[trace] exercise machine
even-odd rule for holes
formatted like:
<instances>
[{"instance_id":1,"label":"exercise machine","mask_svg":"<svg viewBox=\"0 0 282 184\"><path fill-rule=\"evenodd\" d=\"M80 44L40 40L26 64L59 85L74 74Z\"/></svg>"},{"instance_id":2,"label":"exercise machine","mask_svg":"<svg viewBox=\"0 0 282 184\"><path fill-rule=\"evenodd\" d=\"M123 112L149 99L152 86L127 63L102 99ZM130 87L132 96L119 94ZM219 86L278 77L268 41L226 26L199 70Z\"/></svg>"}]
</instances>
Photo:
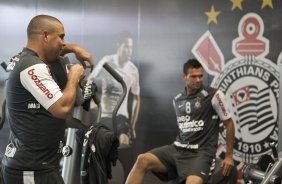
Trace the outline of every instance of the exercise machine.
<instances>
[{"instance_id":1,"label":"exercise machine","mask_svg":"<svg viewBox=\"0 0 282 184\"><path fill-rule=\"evenodd\" d=\"M65 145L62 150L61 173L65 183L71 184L75 184L80 183L85 183L85 177L89 174L87 170L88 158L88 149L82 145L79 144L77 140L77 131L82 130L86 132L90 127L85 125L79 120L80 116L80 109L85 103L82 92L81 88L86 81L81 81L80 86L77 90L77 97L75 107L71 116L66 119L67 128L66 135L66 140ZM59 86L63 89L66 83L67 79L67 73L68 67L72 67L67 57L62 57L59 62L55 62L49 66L53 74L55 79ZM109 64L105 63L103 67L112 75L114 79L118 81L122 86L123 92L118 101L114 109L113 114L113 133L116 137L116 129L117 129L115 117L118 110L126 95L126 86L122 78ZM93 124L100 123L101 110L100 101L99 97L94 93L92 97L91 97L98 106L98 112L96 120ZM0 119L0 128L2 127L5 121L5 100L2 106L2 116ZM10 71L9 63L8 65L4 62L0 65L5 69L6 73ZM88 141L86 136L84 136L84 142Z\"/></svg>"},{"instance_id":2,"label":"exercise machine","mask_svg":"<svg viewBox=\"0 0 282 184\"><path fill-rule=\"evenodd\" d=\"M65 182L69 184L76 184L80 182L82 184L87 184L87 177L89 177L88 166L89 162L88 162L90 155L90 151L88 145L89 139L89 135L93 129L92 130L93 126L87 127L83 125L79 119L81 115L80 114L79 107L84 103L83 99L79 94L77 102L72 117L68 118L67 121L68 128L67 133L66 144L63 149L63 155L64 155L62 167L62 176ZM126 95L127 87L121 76L106 62L103 66L106 71L111 74L111 76L121 84L123 92L118 101L114 109L112 117L113 129L113 133L115 137L117 133L116 116L118 110ZM101 108L100 101L99 97L95 94L93 94L92 98L98 107L98 111L95 123L94 121L93 124L98 124L102 122L100 122L101 116ZM78 143L76 134L78 130L84 130L85 134L83 139L83 143L82 145ZM78 89L79 93L82 90Z\"/></svg>"},{"instance_id":3,"label":"exercise machine","mask_svg":"<svg viewBox=\"0 0 282 184\"><path fill-rule=\"evenodd\" d=\"M262 155L259 159L258 163L256 164L246 164L246 165L243 169L242 173L244 179L247 184L279 184L281 183L282 175L282 153L281 151L278 155L274 142L270 142L269 144L272 149L273 157L270 155Z\"/></svg>"}]
</instances>

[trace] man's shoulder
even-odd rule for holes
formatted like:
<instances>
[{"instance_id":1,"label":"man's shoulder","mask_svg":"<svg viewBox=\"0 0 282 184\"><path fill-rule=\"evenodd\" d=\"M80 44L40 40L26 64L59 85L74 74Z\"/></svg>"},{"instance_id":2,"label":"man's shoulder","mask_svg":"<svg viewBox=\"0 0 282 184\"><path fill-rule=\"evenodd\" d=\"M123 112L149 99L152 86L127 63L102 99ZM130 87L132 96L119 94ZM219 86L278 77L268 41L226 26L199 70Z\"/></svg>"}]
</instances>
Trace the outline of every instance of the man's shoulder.
<instances>
[{"instance_id":1,"label":"man's shoulder","mask_svg":"<svg viewBox=\"0 0 282 184\"><path fill-rule=\"evenodd\" d=\"M115 64L114 63L114 61L115 55L106 55L102 57L102 60L101 58L95 67L93 71L95 73L100 70L102 69L104 64L107 63L111 65Z\"/></svg>"},{"instance_id":2,"label":"man's shoulder","mask_svg":"<svg viewBox=\"0 0 282 184\"><path fill-rule=\"evenodd\" d=\"M101 60L98 62L101 63L99 62L103 63L107 62L110 63L114 63L117 58L117 54L110 54L112 55L107 55L103 56Z\"/></svg>"},{"instance_id":3,"label":"man's shoulder","mask_svg":"<svg viewBox=\"0 0 282 184\"><path fill-rule=\"evenodd\" d=\"M207 87L201 91L201 94L206 97L209 98L215 98L219 99L220 98L224 98L225 94L220 90L212 87Z\"/></svg>"},{"instance_id":4,"label":"man's shoulder","mask_svg":"<svg viewBox=\"0 0 282 184\"><path fill-rule=\"evenodd\" d=\"M208 95L213 95L219 91L219 90L213 87L209 86L204 86L202 90L201 89L201 93L207 96Z\"/></svg>"},{"instance_id":5,"label":"man's shoulder","mask_svg":"<svg viewBox=\"0 0 282 184\"><path fill-rule=\"evenodd\" d=\"M180 91L182 92L177 93L175 97L172 99L175 101L183 99L186 95L185 96L184 91Z\"/></svg>"},{"instance_id":6,"label":"man's shoulder","mask_svg":"<svg viewBox=\"0 0 282 184\"><path fill-rule=\"evenodd\" d=\"M138 69L136 65L132 62L127 62L127 67L128 67L132 70L136 72L138 72Z\"/></svg>"},{"instance_id":7,"label":"man's shoulder","mask_svg":"<svg viewBox=\"0 0 282 184\"><path fill-rule=\"evenodd\" d=\"M208 90L206 91L213 92L219 90L211 86L204 86L203 89Z\"/></svg>"},{"instance_id":8,"label":"man's shoulder","mask_svg":"<svg viewBox=\"0 0 282 184\"><path fill-rule=\"evenodd\" d=\"M15 70L20 72L26 69L27 68L37 64L46 64L36 56L32 55L24 54L20 54L15 56L10 60L10 61L8 65L10 68L11 66L11 70Z\"/></svg>"},{"instance_id":9,"label":"man's shoulder","mask_svg":"<svg viewBox=\"0 0 282 184\"><path fill-rule=\"evenodd\" d=\"M25 62L25 64L30 64L30 65L39 63L43 63L44 62L37 57L38 56L30 55L22 55L24 56L20 57L20 61L23 62Z\"/></svg>"}]
</instances>

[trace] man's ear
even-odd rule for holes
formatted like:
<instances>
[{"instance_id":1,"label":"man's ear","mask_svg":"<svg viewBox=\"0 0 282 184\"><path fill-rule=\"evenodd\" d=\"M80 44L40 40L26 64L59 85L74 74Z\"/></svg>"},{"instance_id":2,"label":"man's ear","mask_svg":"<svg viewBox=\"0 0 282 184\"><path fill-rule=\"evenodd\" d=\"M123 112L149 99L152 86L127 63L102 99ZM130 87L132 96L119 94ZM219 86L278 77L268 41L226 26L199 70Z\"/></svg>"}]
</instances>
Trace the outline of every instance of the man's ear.
<instances>
[{"instance_id":1,"label":"man's ear","mask_svg":"<svg viewBox=\"0 0 282 184\"><path fill-rule=\"evenodd\" d=\"M47 31L43 31L42 34L43 39L46 41L48 40L48 32Z\"/></svg>"},{"instance_id":2,"label":"man's ear","mask_svg":"<svg viewBox=\"0 0 282 184\"><path fill-rule=\"evenodd\" d=\"M182 80L186 81L187 77L185 74L182 74Z\"/></svg>"}]
</instances>

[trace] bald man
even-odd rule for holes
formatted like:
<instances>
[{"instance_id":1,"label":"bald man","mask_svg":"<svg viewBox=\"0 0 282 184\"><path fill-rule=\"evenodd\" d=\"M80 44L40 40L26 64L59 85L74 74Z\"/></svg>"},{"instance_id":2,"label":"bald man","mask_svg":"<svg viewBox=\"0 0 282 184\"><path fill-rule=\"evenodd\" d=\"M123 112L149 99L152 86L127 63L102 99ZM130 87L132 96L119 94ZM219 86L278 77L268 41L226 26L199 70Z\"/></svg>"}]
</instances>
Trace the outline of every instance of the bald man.
<instances>
[{"instance_id":1,"label":"bald man","mask_svg":"<svg viewBox=\"0 0 282 184\"><path fill-rule=\"evenodd\" d=\"M7 105L7 117L11 130L11 134L2 163L2 176L5 184L63 184L64 182L59 171L59 162L63 145L65 125L65 119L72 111L75 101L77 93L78 82L85 77L85 69L86 63L93 68L94 62L90 53L76 44L66 44L64 40L65 34L63 25L57 18L46 15L38 15L31 20L27 28L27 36L28 40L26 46L13 62L12 66L6 89ZM56 83L48 66L52 62L58 62L59 57L68 53L74 53L76 57L81 63L73 65L70 69L67 78L66 86L62 90Z\"/></svg>"}]
</instances>

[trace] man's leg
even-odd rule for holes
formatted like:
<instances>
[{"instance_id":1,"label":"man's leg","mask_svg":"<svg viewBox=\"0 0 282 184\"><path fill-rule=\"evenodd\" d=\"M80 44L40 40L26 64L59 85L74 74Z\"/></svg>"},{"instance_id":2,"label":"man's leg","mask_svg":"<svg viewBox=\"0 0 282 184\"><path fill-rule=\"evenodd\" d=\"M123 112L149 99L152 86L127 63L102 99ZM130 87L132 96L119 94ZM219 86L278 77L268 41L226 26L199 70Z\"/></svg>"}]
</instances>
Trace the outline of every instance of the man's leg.
<instances>
[{"instance_id":1,"label":"man's leg","mask_svg":"<svg viewBox=\"0 0 282 184\"><path fill-rule=\"evenodd\" d=\"M119 141L121 145L129 145L129 138L127 134L123 133L119 136Z\"/></svg>"},{"instance_id":2,"label":"man's leg","mask_svg":"<svg viewBox=\"0 0 282 184\"><path fill-rule=\"evenodd\" d=\"M42 183L47 184L64 184L63 178L62 177L58 169L55 169L49 172L44 172L44 171L42 172L38 171L40 172L35 172L35 184L44 184Z\"/></svg>"},{"instance_id":3,"label":"man's leg","mask_svg":"<svg viewBox=\"0 0 282 184\"><path fill-rule=\"evenodd\" d=\"M162 164L160 160L154 155L150 153L146 153L144 154L140 154L137 159L134 165L127 178L126 183L127 184L142 184L145 175L148 171L161 172L167 172L167 169L164 164Z\"/></svg>"},{"instance_id":4,"label":"man's leg","mask_svg":"<svg viewBox=\"0 0 282 184\"><path fill-rule=\"evenodd\" d=\"M126 117L122 115L118 115L116 119L117 129L117 134L119 139L120 145L129 145L130 143L130 129L128 121L130 121Z\"/></svg>"},{"instance_id":5,"label":"man's leg","mask_svg":"<svg viewBox=\"0 0 282 184\"><path fill-rule=\"evenodd\" d=\"M186 183L184 184L203 184L203 179L201 177L194 175L189 175L191 176L187 176L186 181Z\"/></svg>"},{"instance_id":6,"label":"man's leg","mask_svg":"<svg viewBox=\"0 0 282 184\"><path fill-rule=\"evenodd\" d=\"M196 157L189 159L185 162L184 163L185 165L182 164L178 169L184 171L186 174L187 175L185 184L200 184L207 183L209 179L210 175L210 173L214 170L215 162L214 164L215 159L204 152L201 153L199 152L195 155ZM184 166L187 165L188 167Z\"/></svg>"},{"instance_id":7,"label":"man's leg","mask_svg":"<svg viewBox=\"0 0 282 184\"><path fill-rule=\"evenodd\" d=\"M2 182L5 184L23 184L24 179L23 174L23 172L21 171L15 170L8 168L3 165L2 166L1 170Z\"/></svg>"}]
</instances>

